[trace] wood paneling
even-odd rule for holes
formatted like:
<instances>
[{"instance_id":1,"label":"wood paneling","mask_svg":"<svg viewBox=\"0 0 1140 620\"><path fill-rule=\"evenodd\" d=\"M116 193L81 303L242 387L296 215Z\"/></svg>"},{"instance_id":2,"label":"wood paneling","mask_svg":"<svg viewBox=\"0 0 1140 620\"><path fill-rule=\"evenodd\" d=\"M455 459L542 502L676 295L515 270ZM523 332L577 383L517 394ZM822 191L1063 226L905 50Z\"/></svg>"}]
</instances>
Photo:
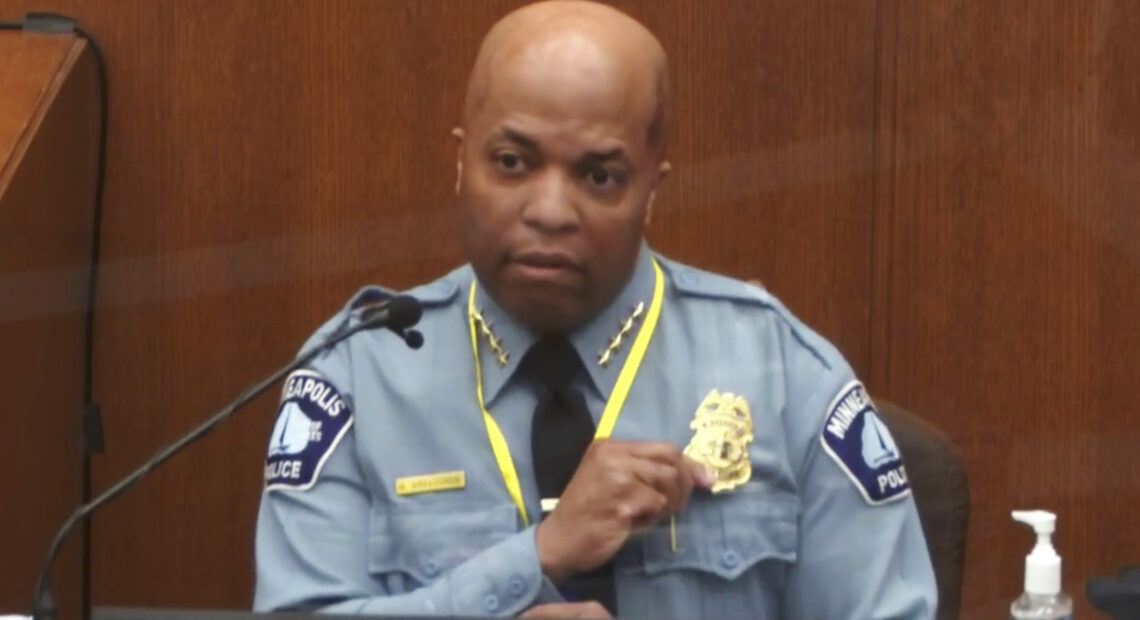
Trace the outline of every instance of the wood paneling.
<instances>
[{"instance_id":1,"label":"wood paneling","mask_svg":"<svg viewBox=\"0 0 1140 620\"><path fill-rule=\"evenodd\" d=\"M0 391L4 400L0 417L0 468L4 478L0 516L0 546L7 559L0 569L0 610L27 612L32 602L34 580L48 543L81 498L80 413L83 405L84 341L98 121L95 73L90 51L83 42L64 35L41 36L0 31L0 57L6 60L0 71L0 233L0 341L7 359L0 373ZM80 532L76 531L63 549L55 568L55 593L62 617L77 617L79 606ZM8 59L24 68L16 72Z\"/></svg>"},{"instance_id":2,"label":"wood paneling","mask_svg":"<svg viewBox=\"0 0 1140 620\"><path fill-rule=\"evenodd\" d=\"M674 172L662 190L650 235L654 245L681 260L761 281L841 348L874 389L934 422L959 444L970 468L974 500L964 604L967 617L997 614L1015 593L1029 536L1009 522L1007 509L1037 505L1059 510L1067 587L1079 599L1084 578L1140 556L1140 540L1124 519L1139 505L1140 481L1125 456L1137 433L1126 422L1139 388L1132 377L1140 342L1134 323L1139 301L1140 116L1138 10L1127 2L797 2L624 0L616 3L650 25L670 52L677 99L672 122ZM484 29L518 1L388 1L60 0L53 8L78 17L104 44L111 74L111 126L96 344L96 396L105 406L109 452L96 461L95 487L101 489L285 357L362 282L404 287L431 277L461 260L450 213L454 147L447 133L457 120L466 73ZM95 518L95 601L114 604L243 607L250 601L253 523L263 451L274 405L266 397ZM0 0L0 16L15 16L37 4L33 0Z\"/></svg>"},{"instance_id":3,"label":"wood paneling","mask_svg":"<svg viewBox=\"0 0 1140 620\"><path fill-rule=\"evenodd\" d=\"M55 93L58 88L53 88L53 82L73 42L71 38L40 35L26 35L12 31L1 31L0 36L0 56L7 61L0 65L0 83L4 86L0 112L0 161L3 165L0 169L0 188L6 187L16 169L29 142L29 134L40 121L46 97Z\"/></svg>"},{"instance_id":4,"label":"wood paneling","mask_svg":"<svg viewBox=\"0 0 1140 620\"><path fill-rule=\"evenodd\" d=\"M1084 580L1140 558L1140 532L1133 526L1140 501L1140 471L1129 449L1140 437L1133 419L1140 390L1134 371L1140 344L1135 318L1140 311L1140 216L1135 203L1140 191L1140 96L1133 76L1140 67L1140 7L1130 2L975 2L944 0L937 3L885 2L883 76L881 107L893 142L885 148L878 232L890 244L877 271L886 289L877 297L876 332L886 337L872 364L890 396L936 423L959 445L968 464L973 496L963 611L965 617L999 616L1021 587L1022 558L1031 546L1032 535L1010 521L1009 510L1040 506L1060 513L1056 542L1064 559L1064 585L1079 600L1078 615L1090 613L1083 596Z\"/></svg>"},{"instance_id":5,"label":"wood paneling","mask_svg":"<svg viewBox=\"0 0 1140 620\"><path fill-rule=\"evenodd\" d=\"M628 2L619 4L656 32L670 55L675 84L673 172L660 196L649 238L663 251L687 262L746 279L758 279L807 322L838 345L859 373L867 371L869 358L870 267L874 152L875 7L872 3L720 2Z\"/></svg>"},{"instance_id":6,"label":"wood paneling","mask_svg":"<svg viewBox=\"0 0 1140 620\"><path fill-rule=\"evenodd\" d=\"M482 30L502 8L491 5L342 2L138 2L66 7L102 36L111 69L111 141L95 389L106 410L108 453L96 462L95 488L104 486L233 396L245 385L289 357L316 325L338 308L355 288L370 281L406 287L460 261L449 214L455 150L448 134L457 117L466 64ZM253 524L267 434L272 422L273 398L267 396L94 519L93 599L131 605L242 607L250 604Z\"/></svg>"}]
</instances>

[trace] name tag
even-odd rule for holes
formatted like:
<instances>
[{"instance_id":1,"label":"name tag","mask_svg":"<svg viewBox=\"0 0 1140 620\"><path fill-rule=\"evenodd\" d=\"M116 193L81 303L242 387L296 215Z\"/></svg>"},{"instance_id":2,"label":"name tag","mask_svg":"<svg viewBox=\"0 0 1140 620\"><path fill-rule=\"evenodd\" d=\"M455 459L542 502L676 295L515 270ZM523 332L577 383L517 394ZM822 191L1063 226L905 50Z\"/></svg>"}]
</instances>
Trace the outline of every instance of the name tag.
<instances>
[{"instance_id":1,"label":"name tag","mask_svg":"<svg viewBox=\"0 0 1140 620\"><path fill-rule=\"evenodd\" d=\"M395 488L397 495L402 496L459 489L465 488L465 472L460 470L442 472L397 478Z\"/></svg>"}]
</instances>

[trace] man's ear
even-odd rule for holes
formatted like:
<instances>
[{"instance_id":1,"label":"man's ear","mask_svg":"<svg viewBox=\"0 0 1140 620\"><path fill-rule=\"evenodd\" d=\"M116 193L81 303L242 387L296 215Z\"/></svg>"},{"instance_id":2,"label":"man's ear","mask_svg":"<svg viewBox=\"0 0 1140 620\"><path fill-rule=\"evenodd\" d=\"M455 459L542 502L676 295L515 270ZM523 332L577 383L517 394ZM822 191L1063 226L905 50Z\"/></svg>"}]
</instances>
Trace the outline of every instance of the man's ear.
<instances>
[{"instance_id":1,"label":"man's ear","mask_svg":"<svg viewBox=\"0 0 1140 620\"><path fill-rule=\"evenodd\" d=\"M463 156L465 133L464 129L460 127L456 127L452 129L451 135L457 140L456 171L455 193L458 196L461 190L463 167Z\"/></svg>"},{"instance_id":2,"label":"man's ear","mask_svg":"<svg viewBox=\"0 0 1140 620\"><path fill-rule=\"evenodd\" d=\"M648 226L652 218L653 208L656 196L656 185L665 179L671 171L671 164L667 161L663 161L659 166L657 172L657 177L654 182L654 188L650 193L648 198L644 224Z\"/></svg>"}]
</instances>

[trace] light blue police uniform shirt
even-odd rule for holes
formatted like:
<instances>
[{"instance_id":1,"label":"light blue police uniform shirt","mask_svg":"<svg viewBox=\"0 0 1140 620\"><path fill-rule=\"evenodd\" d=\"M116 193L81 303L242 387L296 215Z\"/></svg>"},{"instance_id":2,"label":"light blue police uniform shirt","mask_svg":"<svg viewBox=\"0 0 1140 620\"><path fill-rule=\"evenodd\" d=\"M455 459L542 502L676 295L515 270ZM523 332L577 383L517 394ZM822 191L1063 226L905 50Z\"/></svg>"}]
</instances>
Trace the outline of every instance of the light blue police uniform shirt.
<instances>
[{"instance_id":1,"label":"light blue police uniform shirt","mask_svg":"<svg viewBox=\"0 0 1140 620\"><path fill-rule=\"evenodd\" d=\"M525 529L497 468L475 394L475 374L467 317L467 299L474 272L466 265L436 281L408 292L422 301L424 347L414 351L386 330L358 333L287 379L271 442L256 534L256 611L311 609L340 613L512 616L536 604L563 600L538 566L534 529L541 516L530 452L530 418L537 396L516 370L533 337L478 288L476 303L510 357L501 368L483 336L479 344L486 406L506 438L518 473L530 523ZM630 539L614 558L619 616L654 618L931 618L936 609L936 585L923 533L894 444L853 372L836 349L793 317L774 297L758 287L656 257L666 276L661 317L611 437L620 439L670 441L683 448L694 435L689 422L712 389L745 397L752 416L751 480L719 495L696 490L687 508L676 517L676 548L671 543L669 520ZM654 279L651 250L643 247L632 279L609 309L570 335L587 371L578 382L597 421L640 324L627 336L611 364L600 366L597 358L638 303L650 304ZM400 495L395 488L397 478L451 471L464 471L465 488ZM364 289L305 344L305 349L359 319L358 307L386 294L376 287Z\"/></svg>"}]
</instances>

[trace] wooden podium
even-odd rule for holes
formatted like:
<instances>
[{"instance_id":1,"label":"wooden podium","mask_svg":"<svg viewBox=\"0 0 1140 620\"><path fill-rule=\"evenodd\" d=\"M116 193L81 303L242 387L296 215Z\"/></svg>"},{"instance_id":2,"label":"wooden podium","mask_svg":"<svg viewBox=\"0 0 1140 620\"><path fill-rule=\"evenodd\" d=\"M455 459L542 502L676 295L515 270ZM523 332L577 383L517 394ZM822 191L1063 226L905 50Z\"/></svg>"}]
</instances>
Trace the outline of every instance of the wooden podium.
<instances>
[{"instance_id":1,"label":"wooden podium","mask_svg":"<svg viewBox=\"0 0 1140 620\"><path fill-rule=\"evenodd\" d=\"M81 499L83 478L79 418L84 404L85 335L98 148L99 118L98 80L93 54L84 41L71 34L37 34L0 30L0 396L0 471L4 472L0 495L0 545L5 559L0 564L0 613L30 613L35 578L46 547L59 527ZM79 618L82 534L78 531L64 547L54 573L61 618Z\"/></svg>"},{"instance_id":2,"label":"wooden podium","mask_svg":"<svg viewBox=\"0 0 1140 620\"><path fill-rule=\"evenodd\" d=\"M424 616L409 616L405 615L383 616L332 615L298 612L267 613L263 614L245 611L193 610L95 607L92 614L92 620L298 620L304 618L311 618L325 620L422 620ZM480 617L464 616L462 617L442 617L437 620L480 620Z\"/></svg>"}]
</instances>

